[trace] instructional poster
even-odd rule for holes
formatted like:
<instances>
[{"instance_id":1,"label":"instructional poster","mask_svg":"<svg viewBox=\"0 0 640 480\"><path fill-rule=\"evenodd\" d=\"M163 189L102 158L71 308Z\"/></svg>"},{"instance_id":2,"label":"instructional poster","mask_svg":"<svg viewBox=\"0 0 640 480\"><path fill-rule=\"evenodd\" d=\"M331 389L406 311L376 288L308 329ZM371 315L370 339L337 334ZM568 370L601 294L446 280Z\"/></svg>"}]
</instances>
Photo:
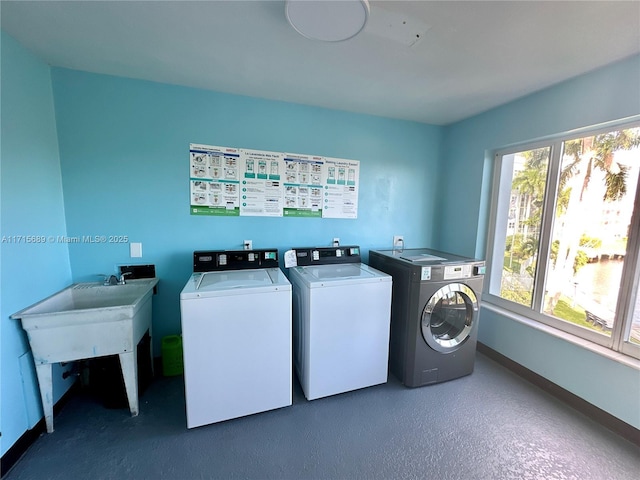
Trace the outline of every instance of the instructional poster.
<instances>
[{"instance_id":1,"label":"instructional poster","mask_svg":"<svg viewBox=\"0 0 640 480\"><path fill-rule=\"evenodd\" d=\"M284 154L285 174L285 195L284 216L309 217L322 217L322 176L324 161L322 157L297 154Z\"/></svg>"},{"instance_id":2,"label":"instructional poster","mask_svg":"<svg viewBox=\"0 0 640 480\"><path fill-rule=\"evenodd\" d=\"M190 144L190 210L192 215L237 216L257 216L356 219L358 210L359 161L317 156L194 144Z\"/></svg>"},{"instance_id":3,"label":"instructional poster","mask_svg":"<svg viewBox=\"0 0 640 480\"><path fill-rule=\"evenodd\" d=\"M358 206L359 161L330 158L325 158L325 170L326 174L325 179L323 206L323 212L322 216L325 218L346 218L353 219L357 218Z\"/></svg>"},{"instance_id":4,"label":"instructional poster","mask_svg":"<svg viewBox=\"0 0 640 480\"><path fill-rule=\"evenodd\" d=\"M191 214L196 215L240 216L239 199L239 150L234 148L190 144L190 194Z\"/></svg>"},{"instance_id":5,"label":"instructional poster","mask_svg":"<svg viewBox=\"0 0 640 480\"><path fill-rule=\"evenodd\" d=\"M240 215L267 216L283 216L283 195L282 178L284 171L283 153L249 150L240 150L240 165L242 169L242 178L240 188Z\"/></svg>"}]
</instances>

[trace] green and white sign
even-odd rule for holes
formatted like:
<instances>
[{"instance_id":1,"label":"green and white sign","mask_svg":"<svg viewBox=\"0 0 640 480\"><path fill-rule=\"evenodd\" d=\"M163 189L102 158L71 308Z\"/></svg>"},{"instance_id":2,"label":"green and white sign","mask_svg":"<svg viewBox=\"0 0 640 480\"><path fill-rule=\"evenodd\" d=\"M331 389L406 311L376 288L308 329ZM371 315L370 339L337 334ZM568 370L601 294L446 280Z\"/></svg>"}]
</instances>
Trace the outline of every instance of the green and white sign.
<instances>
[{"instance_id":1,"label":"green and white sign","mask_svg":"<svg viewBox=\"0 0 640 480\"><path fill-rule=\"evenodd\" d=\"M233 216L254 216L356 219L358 210L359 161L310 155L253 150L196 144L190 144L190 211L192 215Z\"/></svg>"},{"instance_id":2,"label":"green and white sign","mask_svg":"<svg viewBox=\"0 0 640 480\"><path fill-rule=\"evenodd\" d=\"M190 209L192 215L240 216L239 190L239 161L240 153L238 149L226 147L209 146L196 144L190 144Z\"/></svg>"}]
</instances>

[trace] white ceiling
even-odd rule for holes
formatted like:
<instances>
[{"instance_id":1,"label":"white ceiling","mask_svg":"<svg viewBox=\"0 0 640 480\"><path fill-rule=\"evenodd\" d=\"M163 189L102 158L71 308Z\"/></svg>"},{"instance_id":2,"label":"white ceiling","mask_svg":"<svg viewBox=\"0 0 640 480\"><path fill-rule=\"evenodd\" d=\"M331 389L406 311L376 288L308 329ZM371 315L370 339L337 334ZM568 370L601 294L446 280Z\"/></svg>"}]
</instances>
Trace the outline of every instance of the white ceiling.
<instances>
[{"instance_id":1,"label":"white ceiling","mask_svg":"<svg viewBox=\"0 0 640 480\"><path fill-rule=\"evenodd\" d=\"M4 1L0 3L1 28L50 65L161 82L442 125L463 119L546 87L640 52L640 1L372 1L369 23L359 35L345 42L325 43L301 37L287 22L282 1Z\"/></svg>"}]
</instances>

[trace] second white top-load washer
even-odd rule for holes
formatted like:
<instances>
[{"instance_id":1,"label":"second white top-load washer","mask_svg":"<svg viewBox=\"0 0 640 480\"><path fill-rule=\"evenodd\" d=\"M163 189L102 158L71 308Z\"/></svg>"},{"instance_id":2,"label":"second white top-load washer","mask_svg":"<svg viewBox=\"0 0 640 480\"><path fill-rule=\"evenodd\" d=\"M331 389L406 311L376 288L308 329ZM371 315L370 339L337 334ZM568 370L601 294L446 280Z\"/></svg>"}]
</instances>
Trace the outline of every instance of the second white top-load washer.
<instances>
[{"instance_id":1,"label":"second white top-load washer","mask_svg":"<svg viewBox=\"0 0 640 480\"><path fill-rule=\"evenodd\" d=\"M180 294L187 426L191 428L291 405L292 401L292 360L291 285L278 266L278 252L274 249L242 251L194 251L194 272Z\"/></svg>"},{"instance_id":2,"label":"second white top-load washer","mask_svg":"<svg viewBox=\"0 0 640 480\"><path fill-rule=\"evenodd\" d=\"M360 250L358 246L343 247L295 248L297 266L289 269L289 276L293 289L294 364L303 391L308 401L387 382L391 305L392 277L361 263Z\"/></svg>"}]
</instances>

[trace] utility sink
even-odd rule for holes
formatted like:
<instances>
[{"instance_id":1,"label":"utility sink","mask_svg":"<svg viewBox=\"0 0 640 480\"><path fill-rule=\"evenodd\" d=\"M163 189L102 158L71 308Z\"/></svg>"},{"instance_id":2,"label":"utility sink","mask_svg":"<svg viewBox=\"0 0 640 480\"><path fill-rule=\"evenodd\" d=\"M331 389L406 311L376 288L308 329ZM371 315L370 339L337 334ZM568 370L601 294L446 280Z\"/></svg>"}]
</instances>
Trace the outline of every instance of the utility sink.
<instances>
[{"instance_id":1,"label":"utility sink","mask_svg":"<svg viewBox=\"0 0 640 480\"><path fill-rule=\"evenodd\" d=\"M11 318L21 318L24 326L26 322L32 328L54 328L72 323L81 316L82 324L92 320L105 321L111 318L115 319L123 314L132 313L150 296L159 280L155 279L130 280L123 285L104 286L102 282L94 283L80 283L74 284L27 308L11 316Z\"/></svg>"},{"instance_id":2,"label":"utility sink","mask_svg":"<svg viewBox=\"0 0 640 480\"><path fill-rule=\"evenodd\" d=\"M151 298L155 292L158 278L149 279L129 280L126 284L105 286L101 283L80 283L74 284L35 304L10 316L14 319L19 319L28 337L35 363L48 432L53 432L53 416L51 364L116 354L119 356L132 417L138 414L137 369L137 344L146 332L151 336L152 305Z\"/></svg>"}]
</instances>

